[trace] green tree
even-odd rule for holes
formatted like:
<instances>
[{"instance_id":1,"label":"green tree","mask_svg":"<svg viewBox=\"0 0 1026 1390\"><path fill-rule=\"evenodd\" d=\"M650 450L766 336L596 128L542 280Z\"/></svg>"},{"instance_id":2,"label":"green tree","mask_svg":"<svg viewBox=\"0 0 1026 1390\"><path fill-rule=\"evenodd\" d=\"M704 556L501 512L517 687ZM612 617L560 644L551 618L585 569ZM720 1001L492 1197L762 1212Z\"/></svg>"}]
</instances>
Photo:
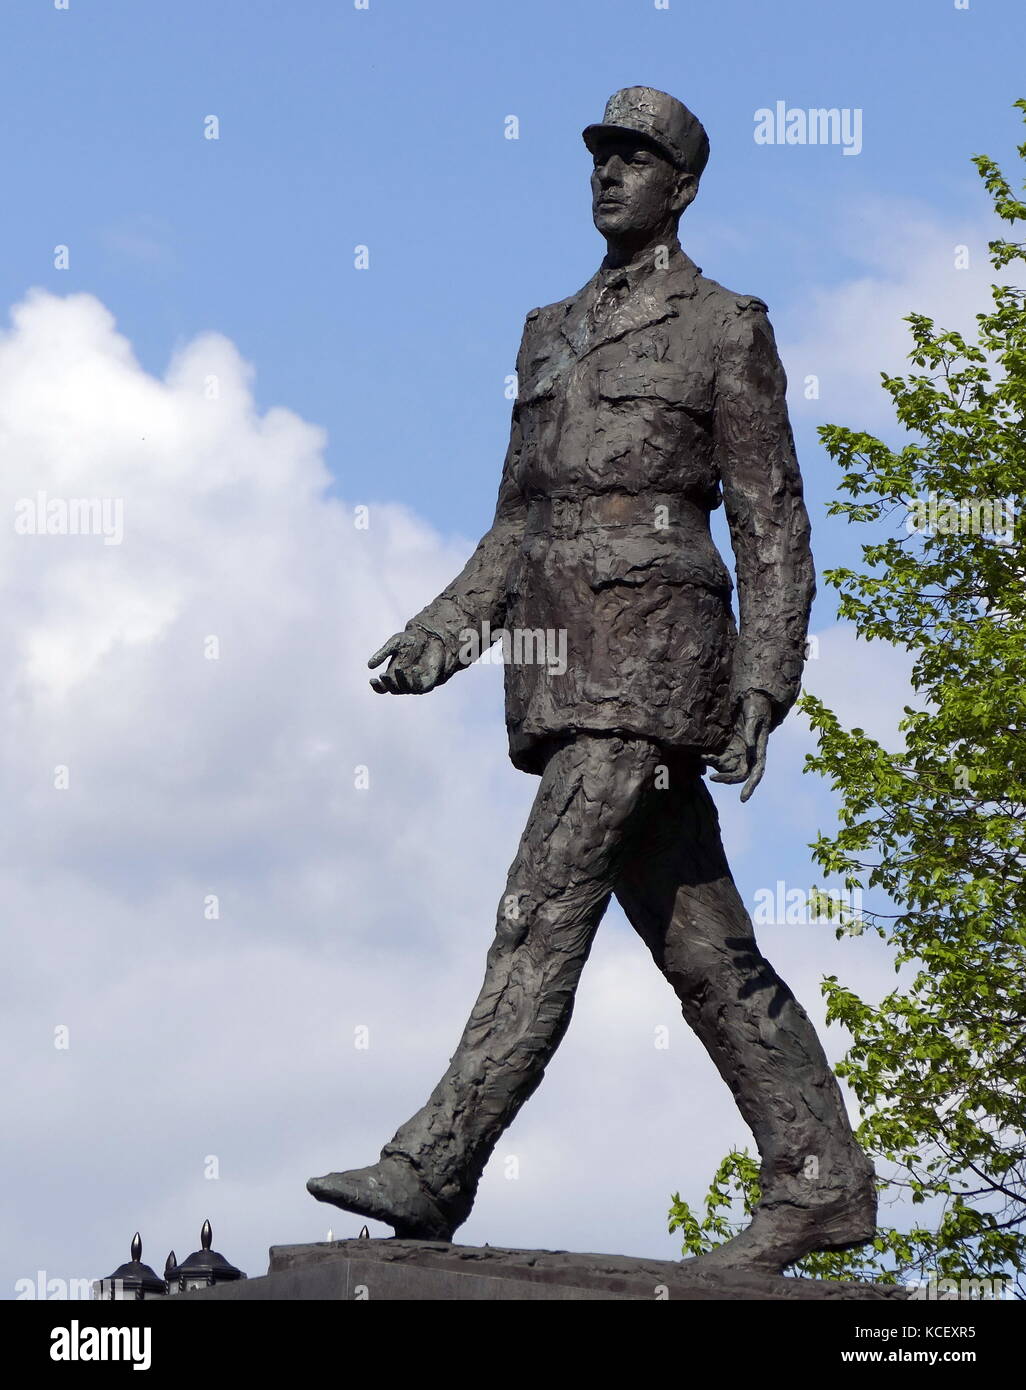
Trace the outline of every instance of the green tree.
<instances>
[{"instance_id":1,"label":"green tree","mask_svg":"<svg viewBox=\"0 0 1026 1390\"><path fill-rule=\"evenodd\" d=\"M831 424L819 430L825 447L842 471L833 513L873 530L861 548L865 569L836 568L824 575L840 596L838 611L865 638L904 647L912 654L915 707L905 706L900 749L886 749L859 728L845 729L822 702L806 694L800 702L817 734L818 750L805 764L828 779L840 796L839 829L811 846L823 872L886 897L893 911L863 913L866 923L894 947L895 968L908 967L901 983L877 1005L868 1004L830 975L823 983L828 1018L849 1028L854 1042L838 1069L862 1107L858 1137L877 1164L883 1204L900 1194L926 1207L922 1226L881 1229L875 1244L857 1252L813 1255L794 1268L803 1275L883 1279L984 1276L1026 1271L1026 558L1018 509L1026 490L1026 297L1020 288L995 283L974 342L912 313L910 375L881 378L908 441L897 451L870 434ZM757 1161L736 1149L723 1160L699 1218L674 1194L669 1228L684 1231L684 1253L698 1254L732 1235L758 1198ZM999 218L1012 225L1026 220L1026 209L992 158L973 158ZM999 239L988 244L994 272L1026 260L1025 243Z\"/></svg>"}]
</instances>

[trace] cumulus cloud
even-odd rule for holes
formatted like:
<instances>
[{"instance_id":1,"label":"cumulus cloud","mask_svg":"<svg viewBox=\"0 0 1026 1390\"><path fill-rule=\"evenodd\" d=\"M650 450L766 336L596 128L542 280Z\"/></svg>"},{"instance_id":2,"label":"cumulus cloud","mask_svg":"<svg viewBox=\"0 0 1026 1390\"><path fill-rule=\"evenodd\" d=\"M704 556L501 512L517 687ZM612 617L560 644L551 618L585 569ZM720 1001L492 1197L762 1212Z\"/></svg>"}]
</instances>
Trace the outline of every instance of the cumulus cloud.
<instances>
[{"instance_id":1,"label":"cumulus cloud","mask_svg":"<svg viewBox=\"0 0 1026 1390\"><path fill-rule=\"evenodd\" d=\"M324 1213L304 1192L304 1178L326 1164L372 1158L414 1090L445 1065L447 989L472 997L477 964L462 938L485 937L528 788L504 763L494 674L476 670L427 701L382 700L367 687L366 657L460 567L468 543L444 540L399 506L372 507L367 530L355 527L353 509L328 496L322 432L286 410L255 411L249 369L226 339L210 334L188 345L160 381L142 371L106 309L90 296L33 295L17 307L0 346L0 425L5 463L0 550L7 600L2 611L8 995L4 1026L11 1069L5 1144L11 1168L8 1257L18 1271L109 1263L113 1235L150 1221L152 1242L188 1242L204 1217L239 1201L233 1246L253 1265L271 1240L320 1232ZM59 503L114 500L124 509L120 545L94 534L61 534ZM265 1198L242 1199L280 1165L285 1210L276 1222ZM14 520L39 499L57 534L19 534ZM354 1054L355 1026L371 1027L371 1053ZM203 1180L205 1155L220 1158L221 1180ZM68 1028L68 1048L53 1047L56 1027Z\"/></svg>"},{"instance_id":2,"label":"cumulus cloud","mask_svg":"<svg viewBox=\"0 0 1026 1390\"><path fill-rule=\"evenodd\" d=\"M939 327L975 335L975 314L988 308L994 272L987 255L987 242L1003 232L996 218L979 216L957 222L940 220L934 211L912 201L885 198L864 200L857 211L837 224L837 246L858 269L853 276L810 290L783 320L780 333L783 359L789 373L789 404L797 422L827 419L861 428L879 429L887 422L893 427L893 408L880 383L880 371L901 375L912 369L906 359L912 343L906 317L913 312L932 317ZM809 375L818 378L819 397L806 399L804 382Z\"/></svg>"}]
</instances>

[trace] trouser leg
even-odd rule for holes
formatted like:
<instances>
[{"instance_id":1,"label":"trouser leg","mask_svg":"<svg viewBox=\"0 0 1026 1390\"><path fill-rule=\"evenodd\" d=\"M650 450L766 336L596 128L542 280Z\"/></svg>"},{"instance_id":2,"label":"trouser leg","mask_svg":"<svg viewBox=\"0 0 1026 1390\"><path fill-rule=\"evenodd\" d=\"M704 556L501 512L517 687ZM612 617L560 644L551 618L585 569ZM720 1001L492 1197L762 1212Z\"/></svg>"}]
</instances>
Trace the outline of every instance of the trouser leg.
<instances>
[{"instance_id":1,"label":"trouser leg","mask_svg":"<svg viewBox=\"0 0 1026 1390\"><path fill-rule=\"evenodd\" d=\"M480 1175L498 1139L539 1084L547 1064L569 1026L576 986L631 841L631 831L651 786L659 755L648 741L583 735L555 751L547 765L498 909L496 934L488 954L484 984L450 1064L425 1106L401 1127L381 1153L410 1159L437 1199L461 1221L470 1208Z\"/></svg>"},{"instance_id":2,"label":"trouser leg","mask_svg":"<svg viewBox=\"0 0 1026 1390\"><path fill-rule=\"evenodd\" d=\"M816 1205L865 1183L872 1167L854 1141L838 1085L807 1014L757 947L751 921L733 881L723 851L714 801L700 776L685 769L673 769L669 787L651 800L637 851L626 864L615 890L619 902L678 996L685 1019L699 1036L751 1129L760 1152L762 1202Z\"/></svg>"}]
</instances>

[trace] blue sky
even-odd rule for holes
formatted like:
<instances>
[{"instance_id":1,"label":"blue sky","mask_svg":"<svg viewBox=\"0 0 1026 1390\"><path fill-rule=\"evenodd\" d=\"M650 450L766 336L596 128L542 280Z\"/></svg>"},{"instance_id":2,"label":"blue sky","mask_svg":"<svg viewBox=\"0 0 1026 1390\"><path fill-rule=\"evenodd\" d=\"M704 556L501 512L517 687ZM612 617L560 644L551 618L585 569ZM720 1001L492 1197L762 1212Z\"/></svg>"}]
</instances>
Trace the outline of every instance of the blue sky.
<instances>
[{"instance_id":1,"label":"blue sky","mask_svg":"<svg viewBox=\"0 0 1026 1390\"><path fill-rule=\"evenodd\" d=\"M11 957L2 1040L10 1067L1 1294L19 1277L99 1275L120 1261L137 1226L155 1265L209 1215L225 1253L256 1274L271 1243L321 1239L334 1214L305 1194L307 1175L369 1162L442 1072L478 986L496 903L535 785L506 762L499 669L474 668L425 701L382 700L368 692L365 657L452 577L490 520L510 421L504 391L527 310L573 293L593 274L604 249L590 222L587 155L579 134L618 86L644 83L679 95L706 123L713 153L681 240L709 277L767 300L785 362L820 571L855 557L858 537L824 515L835 478L814 431L827 420L891 431L877 373L903 367L905 314L917 309L961 327L986 305L988 205L969 157L990 152L1013 172L1026 19L1020 0L851 4L594 0L404 3L81 0L17 0L0 18L7 199L2 225L0 391L4 507L39 488L126 497L126 544L105 549L77 536L29 542L0 527L0 568L13 600L4 607L4 889ZM727 1095L638 943L614 909L587 967L570 1036L504 1144L524 1160L519 1184L490 1168L466 1240L673 1255L664 1219L672 1189L697 1202L721 1154L746 1138ZM810 736L795 716L773 737L767 778L748 806L717 788L725 840L742 895L818 881L807 845L833 822L828 790L799 771ZM908 693L904 655L854 643L822 582L813 623L821 648L805 679L847 721L889 739ZM886 951L870 938L835 943L830 927L760 928L763 947L816 1019L824 973L878 996L895 979ZM756 145L754 113L775 105L860 109L864 148ZM197 386L213 371L224 387L215 413ZM354 533L350 508L371 503L372 531ZM672 1051L653 1053L652 1028L674 1027ZM201 639L220 633L224 660L203 660ZM71 792L53 793L54 765L72 767ZM355 1054L352 1030L367 1023L375 1046ZM353 792L354 766L371 768L370 794ZM224 904L216 924L201 912L210 892ZM56 1026L71 1028L71 1050L53 1050ZM845 1044L835 1028L824 1040L835 1061ZM70 269L53 268L55 246L69 247Z\"/></svg>"},{"instance_id":2,"label":"blue sky","mask_svg":"<svg viewBox=\"0 0 1026 1390\"><path fill-rule=\"evenodd\" d=\"M151 370L162 369L174 348L207 327L227 334L256 366L255 398L263 405L285 403L328 429L327 462L350 498L403 498L442 528L477 534L489 518L509 417L503 390L527 309L569 295L592 274L604 249L589 220L588 159L579 134L615 88L637 82L674 92L698 113L711 135L712 159L681 238L709 276L767 300L780 335L812 289L858 271L858 244L838 245L837 218L856 231L869 200L912 197L951 216L983 207L970 155L1009 150L1026 18L1017 0L975 1L967 12L941 0L826 6L811 0L766 5L738 0L657 10L651 0L372 1L365 11L344 0L221 0L217 3L72 0L67 11L25 1L5 6L3 55L8 199L0 289L9 304L33 284L98 294ZM753 111L776 103L863 109L864 151L844 158L838 148L756 146ZM69 245L70 270L53 271L51 247ZM801 437L807 473L817 475L811 430ZM353 247L370 247L370 270L353 270ZM219 116L220 140L202 138L206 115ZM520 139L504 139L506 115L519 117Z\"/></svg>"}]
</instances>

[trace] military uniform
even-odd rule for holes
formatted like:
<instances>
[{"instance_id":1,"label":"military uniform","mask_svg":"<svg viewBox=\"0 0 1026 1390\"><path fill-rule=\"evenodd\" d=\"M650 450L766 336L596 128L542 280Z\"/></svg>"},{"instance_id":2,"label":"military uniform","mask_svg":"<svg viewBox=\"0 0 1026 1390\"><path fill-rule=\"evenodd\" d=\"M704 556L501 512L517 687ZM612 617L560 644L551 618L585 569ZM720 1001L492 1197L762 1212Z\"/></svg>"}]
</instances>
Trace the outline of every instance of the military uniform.
<instances>
[{"instance_id":1,"label":"military uniform","mask_svg":"<svg viewBox=\"0 0 1026 1390\"><path fill-rule=\"evenodd\" d=\"M517 360L519 387L494 523L457 579L410 623L440 636L448 654L447 677L460 668L460 634L467 630L565 630L568 666L561 674L542 662L508 663L505 671L507 724L512 761L522 770L539 772L552 740L586 731L625 733L698 754L720 752L732 731L739 697L748 689L766 692L778 724L798 694L814 580L807 518L785 401L785 380L763 301L733 294L704 276L676 243L637 266L599 273L575 296L529 314ZM709 518L723 496L739 575L740 642L731 610L731 578L711 538ZM620 296L595 316L600 297L618 291Z\"/></svg>"}]
</instances>

